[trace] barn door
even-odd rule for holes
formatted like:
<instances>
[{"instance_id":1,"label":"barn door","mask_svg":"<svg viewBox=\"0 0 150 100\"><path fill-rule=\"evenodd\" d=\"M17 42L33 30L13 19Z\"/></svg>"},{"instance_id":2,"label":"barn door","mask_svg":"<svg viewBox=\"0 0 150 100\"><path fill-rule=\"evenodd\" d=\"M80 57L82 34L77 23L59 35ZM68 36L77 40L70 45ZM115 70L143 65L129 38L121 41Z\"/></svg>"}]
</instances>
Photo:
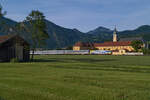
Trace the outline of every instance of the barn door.
<instances>
[{"instance_id":1,"label":"barn door","mask_svg":"<svg viewBox=\"0 0 150 100\"><path fill-rule=\"evenodd\" d=\"M23 61L23 46L16 45L16 57L19 59L17 60Z\"/></svg>"}]
</instances>

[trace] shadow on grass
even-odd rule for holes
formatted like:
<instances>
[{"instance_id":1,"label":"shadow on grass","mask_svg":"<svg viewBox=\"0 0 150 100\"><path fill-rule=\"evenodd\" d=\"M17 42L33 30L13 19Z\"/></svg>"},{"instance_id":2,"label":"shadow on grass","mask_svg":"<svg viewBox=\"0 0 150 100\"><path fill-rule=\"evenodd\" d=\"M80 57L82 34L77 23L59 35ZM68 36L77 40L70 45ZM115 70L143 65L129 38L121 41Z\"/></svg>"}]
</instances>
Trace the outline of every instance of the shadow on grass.
<instances>
[{"instance_id":1,"label":"shadow on grass","mask_svg":"<svg viewBox=\"0 0 150 100\"><path fill-rule=\"evenodd\" d=\"M3 99L0 95L0 100L6 100L4 99Z\"/></svg>"},{"instance_id":2,"label":"shadow on grass","mask_svg":"<svg viewBox=\"0 0 150 100\"><path fill-rule=\"evenodd\" d=\"M134 72L138 73L136 72L141 73L150 73L150 69L149 71L146 67L145 69L143 68L144 69L132 68L120 67L106 66L98 66L94 67L88 66L80 66L82 67L78 66L50 66L54 68L65 69L73 69L77 70L75 69L82 70L98 70L109 71L113 71L128 72Z\"/></svg>"},{"instance_id":3,"label":"shadow on grass","mask_svg":"<svg viewBox=\"0 0 150 100\"><path fill-rule=\"evenodd\" d=\"M58 62L58 60L50 59L34 59L34 60L30 62Z\"/></svg>"},{"instance_id":4,"label":"shadow on grass","mask_svg":"<svg viewBox=\"0 0 150 100\"><path fill-rule=\"evenodd\" d=\"M36 59L32 62L67 62L65 63L69 62L67 63L72 62L77 62L90 63L104 62L117 61L116 59L100 59L86 58L50 58L52 59L49 58L47 59Z\"/></svg>"}]
</instances>

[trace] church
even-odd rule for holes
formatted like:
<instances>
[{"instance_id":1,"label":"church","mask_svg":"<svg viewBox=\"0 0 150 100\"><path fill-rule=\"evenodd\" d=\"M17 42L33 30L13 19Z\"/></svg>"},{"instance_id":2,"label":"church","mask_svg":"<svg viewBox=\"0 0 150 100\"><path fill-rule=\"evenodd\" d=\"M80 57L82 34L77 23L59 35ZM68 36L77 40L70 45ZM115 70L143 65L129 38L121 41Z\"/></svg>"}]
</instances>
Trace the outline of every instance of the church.
<instances>
[{"instance_id":1,"label":"church","mask_svg":"<svg viewBox=\"0 0 150 100\"><path fill-rule=\"evenodd\" d=\"M73 47L73 50L90 50L94 48L94 49L101 50L106 50L114 52L121 52L119 51L124 52L130 52L134 51L134 49L131 45L132 41L136 40L140 40L143 41L142 38L124 38L119 40L117 34L117 30L115 27L113 34L113 40L109 42L99 43L84 43L80 42L76 43Z\"/></svg>"}]
</instances>

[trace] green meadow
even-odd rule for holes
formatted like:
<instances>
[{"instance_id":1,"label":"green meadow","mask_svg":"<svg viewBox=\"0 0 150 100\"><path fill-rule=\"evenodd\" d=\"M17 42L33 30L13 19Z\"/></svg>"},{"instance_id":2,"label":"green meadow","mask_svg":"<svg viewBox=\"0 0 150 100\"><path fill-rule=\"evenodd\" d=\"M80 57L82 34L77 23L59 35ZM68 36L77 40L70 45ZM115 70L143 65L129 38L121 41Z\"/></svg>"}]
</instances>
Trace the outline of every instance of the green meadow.
<instances>
[{"instance_id":1,"label":"green meadow","mask_svg":"<svg viewBox=\"0 0 150 100\"><path fill-rule=\"evenodd\" d=\"M41 56L35 56L35 61L28 63L0 63L0 100L150 100L150 56L110 56L88 55L45 55Z\"/></svg>"}]
</instances>

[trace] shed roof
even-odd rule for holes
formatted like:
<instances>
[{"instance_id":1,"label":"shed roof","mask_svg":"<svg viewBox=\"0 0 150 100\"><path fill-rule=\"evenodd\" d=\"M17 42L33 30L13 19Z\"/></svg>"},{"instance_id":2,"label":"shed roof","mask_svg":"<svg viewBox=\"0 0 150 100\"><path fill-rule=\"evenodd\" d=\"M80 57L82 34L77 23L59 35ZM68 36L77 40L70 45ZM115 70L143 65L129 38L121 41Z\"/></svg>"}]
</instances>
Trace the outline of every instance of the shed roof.
<instances>
[{"instance_id":1,"label":"shed roof","mask_svg":"<svg viewBox=\"0 0 150 100\"><path fill-rule=\"evenodd\" d=\"M30 44L23 39L23 38L18 35L3 35L5 36L0 36L0 44L1 44L7 41L16 37L18 37L22 39L25 43L29 45Z\"/></svg>"},{"instance_id":2,"label":"shed roof","mask_svg":"<svg viewBox=\"0 0 150 100\"><path fill-rule=\"evenodd\" d=\"M14 36L12 35L6 35L4 36L0 36L0 44L8 40L12 37Z\"/></svg>"}]
</instances>

